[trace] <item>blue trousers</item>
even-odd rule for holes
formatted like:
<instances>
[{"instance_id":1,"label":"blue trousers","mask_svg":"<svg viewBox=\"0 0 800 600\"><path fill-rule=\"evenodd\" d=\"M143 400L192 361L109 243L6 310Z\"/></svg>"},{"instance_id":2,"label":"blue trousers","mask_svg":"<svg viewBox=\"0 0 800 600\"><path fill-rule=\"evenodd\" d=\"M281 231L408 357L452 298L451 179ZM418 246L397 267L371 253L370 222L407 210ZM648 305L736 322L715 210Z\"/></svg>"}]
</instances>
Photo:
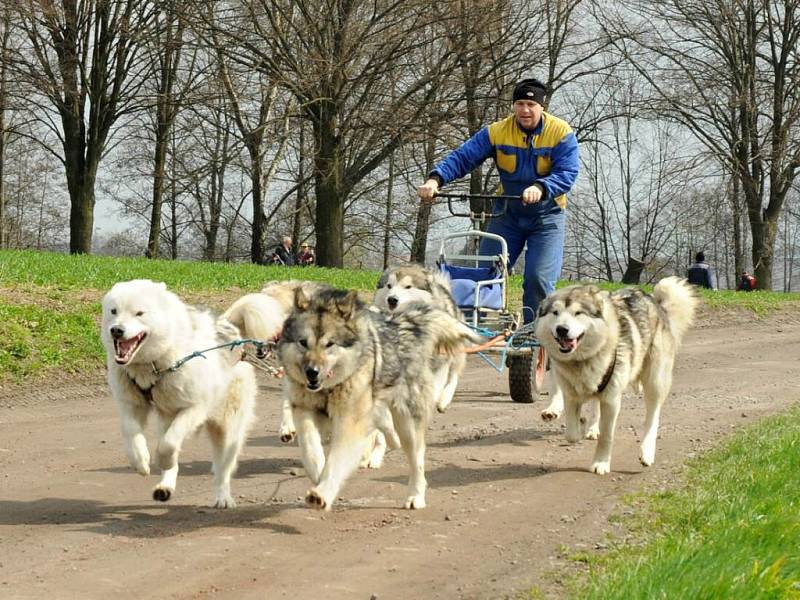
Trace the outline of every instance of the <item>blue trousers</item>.
<instances>
[{"instance_id":1,"label":"blue trousers","mask_svg":"<svg viewBox=\"0 0 800 600\"><path fill-rule=\"evenodd\" d=\"M540 301L548 294L555 290L555 285L561 274L565 236L566 213L551 199L525 208L525 214L507 213L503 216L492 220L486 231L502 236L506 240L509 252L509 269L513 266L525 247L525 266L523 280L523 317L525 324L534 321ZM499 243L493 240L483 239L479 250L481 255L497 254L500 250Z\"/></svg>"}]
</instances>

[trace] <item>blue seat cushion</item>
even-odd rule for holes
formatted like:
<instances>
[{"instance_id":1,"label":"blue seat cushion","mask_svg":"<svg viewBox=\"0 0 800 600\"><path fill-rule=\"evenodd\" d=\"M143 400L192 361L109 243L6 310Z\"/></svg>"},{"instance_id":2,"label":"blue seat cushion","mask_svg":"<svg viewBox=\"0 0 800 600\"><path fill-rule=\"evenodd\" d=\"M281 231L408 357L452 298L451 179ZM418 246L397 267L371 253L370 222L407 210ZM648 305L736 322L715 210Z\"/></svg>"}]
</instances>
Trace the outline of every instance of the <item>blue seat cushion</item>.
<instances>
[{"instance_id":1,"label":"blue seat cushion","mask_svg":"<svg viewBox=\"0 0 800 600\"><path fill-rule=\"evenodd\" d=\"M461 308L475 308L475 296L478 282L496 279L501 277L496 268L492 267L465 267L443 264L439 268L451 279L451 290L456 304ZM501 282L481 288L477 306L485 309L499 310L503 309L503 292Z\"/></svg>"}]
</instances>

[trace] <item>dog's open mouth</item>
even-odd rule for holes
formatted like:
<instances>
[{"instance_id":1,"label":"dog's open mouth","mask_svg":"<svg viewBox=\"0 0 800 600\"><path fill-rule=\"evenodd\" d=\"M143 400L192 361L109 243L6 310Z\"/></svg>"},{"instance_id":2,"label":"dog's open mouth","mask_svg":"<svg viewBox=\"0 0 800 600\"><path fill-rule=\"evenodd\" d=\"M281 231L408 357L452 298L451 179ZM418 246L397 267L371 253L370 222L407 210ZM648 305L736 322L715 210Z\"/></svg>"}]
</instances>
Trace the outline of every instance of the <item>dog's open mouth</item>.
<instances>
[{"instance_id":1,"label":"dog's open mouth","mask_svg":"<svg viewBox=\"0 0 800 600\"><path fill-rule=\"evenodd\" d=\"M567 336L554 336L559 345L559 351L566 354L569 353L574 352L577 348L584 334L583 333L575 338L571 338Z\"/></svg>"},{"instance_id":2,"label":"dog's open mouth","mask_svg":"<svg viewBox=\"0 0 800 600\"><path fill-rule=\"evenodd\" d=\"M131 338L123 340L119 339L114 341L115 353L115 360L117 364L124 365L129 363L144 340L146 336L146 332L142 332Z\"/></svg>"}]
</instances>

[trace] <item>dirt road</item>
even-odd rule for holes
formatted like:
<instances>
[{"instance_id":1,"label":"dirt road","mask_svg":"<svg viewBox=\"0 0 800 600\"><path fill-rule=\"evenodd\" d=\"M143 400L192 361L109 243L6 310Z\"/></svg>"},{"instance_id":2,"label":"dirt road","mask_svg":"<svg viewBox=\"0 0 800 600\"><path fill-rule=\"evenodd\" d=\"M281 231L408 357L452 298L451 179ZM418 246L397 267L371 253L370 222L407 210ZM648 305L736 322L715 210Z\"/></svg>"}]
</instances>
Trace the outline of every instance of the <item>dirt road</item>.
<instances>
[{"instance_id":1,"label":"dirt road","mask_svg":"<svg viewBox=\"0 0 800 600\"><path fill-rule=\"evenodd\" d=\"M407 466L399 450L390 453L382 470L360 470L345 487L342 501L328 515L305 508L301 500L308 486L295 445L282 445L277 436L279 397L277 381L263 380L258 419L233 483L239 507L225 512L207 508L212 496L208 446L202 435L189 443L183 453L177 493L167 505L149 500L156 477L142 478L128 468L121 443L118 421L101 374L53 379L37 387L3 389L0 398L0 598L193 598L402 599L503 598L534 585L557 598L561 547L601 551L622 495L646 487L670 485L681 462L739 426L784 409L800 399L800 317L785 314L758 321L743 315L705 316L690 333L678 360L674 387L663 416L656 465L646 470L638 464L637 435L644 421L640 397L628 396L619 422L612 475L603 477L587 473L594 442L569 446L564 443L561 422L546 425L538 417L544 404L516 405L508 400L505 378L476 360L470 363L450 412L436 417L430 429L428 461L428 509L412 512L401 510Z\"/></svg>"}]
</instances>

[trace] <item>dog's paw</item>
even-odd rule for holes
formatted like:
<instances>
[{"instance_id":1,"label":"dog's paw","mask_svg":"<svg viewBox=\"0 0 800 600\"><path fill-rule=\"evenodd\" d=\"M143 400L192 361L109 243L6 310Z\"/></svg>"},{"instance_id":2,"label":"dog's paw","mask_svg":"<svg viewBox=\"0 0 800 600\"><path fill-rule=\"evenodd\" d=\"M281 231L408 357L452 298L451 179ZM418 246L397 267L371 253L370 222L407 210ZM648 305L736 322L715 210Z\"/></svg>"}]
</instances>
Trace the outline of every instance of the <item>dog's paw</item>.
<instances>
[{"instance_id":1,"label":"dog's paw","mask_svg":"<svg viewBox=\"0 0 800 600\"><path fill-rule=\"evenodd\" d=\"M222 509L235 508L236 504L235 500L229 495L221 495L216 498L213 508Z\"/></svg>"},{"instance_id":2,"label":"dog's paw","mask_svg":"<svg viewBox=\"0 0 800 600\"><path fill-rule=\"evenodd\" d=\"M305 499L306 503L309 507L314 508L321 510L330 511L331 507L330 503L324 499L322 495L315 489L312 489L307 492Z\"/></svg>"},{"instance_id":3,"label":"dog's paw","mask_svg":"<svg viewBox=\"0 0 800 600\"><path fill-rule=\"evenodd\" d=\"M653 453L642 452L639 458L640 463L644 466L648 467L653 465L655 461L655 457Z\"/></svg>"},{"instance_id":4,"label":"dog's paw","mask_svg":"<svg viewBox=\"0 0 800 600\"><path fill-rule=\"evenodd\" d=\"M143 476L150 476L149 456L145 459L144 457L135 462L131 460L130 464L133 469L139 474Z\"/></svg>"},{"instance_id":5,"label":"dog's paw","mask_svg":"<svg viewBox=\"0 0 800 600\"><path fill-rule=\"evenodd\" d=\"M161 485L157 485L154 489L152 495L153 499L160 502L166 502L170 499L172 494L174 490L166 486Z\"/></svg>"},{"instance_id":6,"label":"dog's paw","mask_svg":"<svg viewBox=\"0 0 800 600\"><path fill-rule=\"evenodd\" d=\"M378 457L374 451L371 455L362 460L359 466L361 468L378 469L382 467L383 460L384 456L382 452Z\"/></svg>"},{"instance_id":7,"label":"dog's paw","mask_svg":"<svg viewBox=\"0 0 800 600\"><path fill-rule=\"evenodd\" d=\"M541 417L543 421L552 421L557 420L561 416L561 412L557 410L551 409L549 407L541 411Z\"/></svg>"},{"instance_id":8,"label":"dog's paw","mask_svg":"<svg viewBox=\"0 0 800 600\"><path fill-rule=\"evenodd\" d=\"M290 443L294 441L296 437L296 431L294 430L281 428L280 433L280 438L281 442L286 443Z\"/></svg>"},{"instance_id":9,"label":"dog's paw","mask_svg":"<svg viewBox=\"0 0 800 600\"><path fill-rule=\"evenodd\" d=\"M408 497L405 502L404 507L406 509L412 510L417 509L422 509L426 507L425 496L420 494L418 495L413 495Z\"/></svg>"},{"instance_id":10,"label":"dog's paw","mask_svg":"<svg viewBox=\"0 0 800 600\"><path fill-rule=\"evenodd\" d=\"M594 424L588 428L585 433L584 438L590 440L597 440L599 437L599 426L596 424Z\"/></svg>"},{"instance_id":11,"label":"dog's paw","mask_svg":"<svg viewBox=\"0 0 800 600\"><path fill-rule=\"evenodd\" d=\"M590 472L595 473L599 475L603 475L607 474L611 471L610 466L610 462L606 461L596 461L598 462L593 462L589 469Z\"/></svg>"}]
</instances>

